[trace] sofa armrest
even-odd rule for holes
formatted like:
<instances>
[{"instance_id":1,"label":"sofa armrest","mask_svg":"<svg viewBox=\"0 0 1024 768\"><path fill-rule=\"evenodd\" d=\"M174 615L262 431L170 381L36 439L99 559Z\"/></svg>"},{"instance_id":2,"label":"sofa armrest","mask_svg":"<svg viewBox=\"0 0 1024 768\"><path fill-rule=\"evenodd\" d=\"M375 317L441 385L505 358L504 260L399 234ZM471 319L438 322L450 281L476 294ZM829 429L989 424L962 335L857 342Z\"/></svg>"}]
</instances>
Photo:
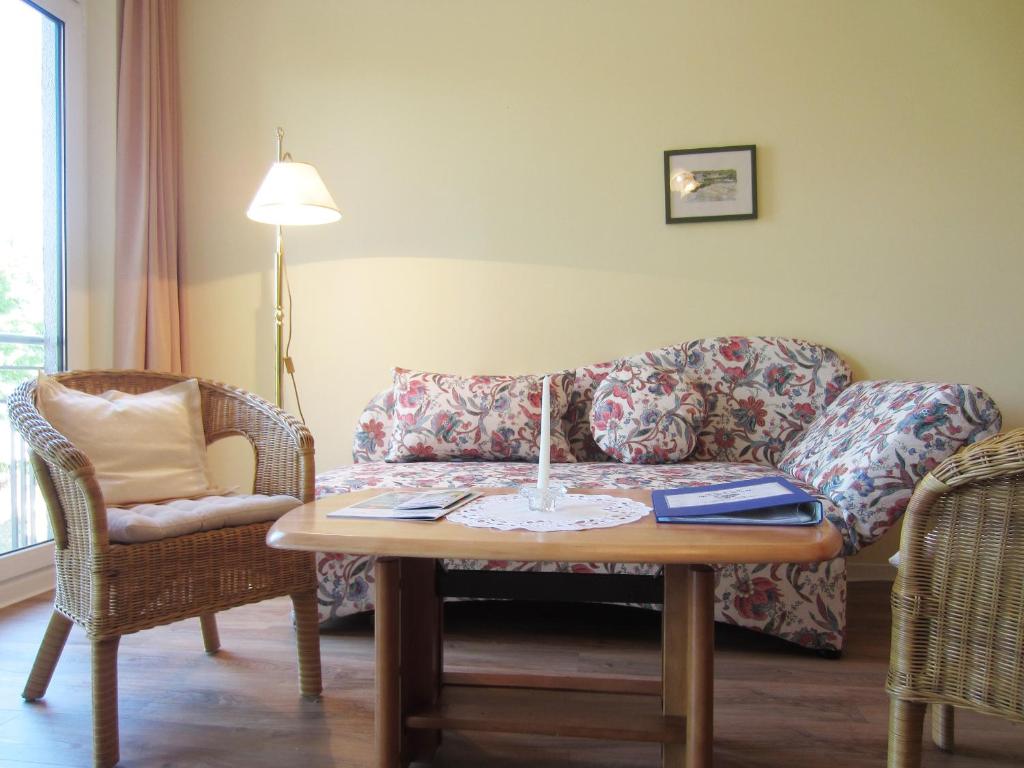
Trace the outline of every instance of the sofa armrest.
<instances>
[{"instance_id":1,"label":"sofa armrest","mask_svg":"<svg viewBox=\"0 0 1024 768\"><path fill-rule=\"evenodd\" d=\"M1002 420L993 400L979 388L968 385L894 381L869 381L852 384L807 430L802 439L781 457L779 468L816 488L842 508L846 554L852 554L880 537L900 518L918 482L960 448L998 433Z\"/></svg>"},{"instance_id":2,"label":"sofa armrest","mask_svg":"<svg viewBox=\"0 0 1024 768\"><path fill-rule=\"evenodd\" d=\"M393 389L390 387L374 396L366 406L359 418L353 438L352 450L353 462L360 463L384 460L388 452L394 424L394 407L395 403Z\"/></svg>"}]
</instances>

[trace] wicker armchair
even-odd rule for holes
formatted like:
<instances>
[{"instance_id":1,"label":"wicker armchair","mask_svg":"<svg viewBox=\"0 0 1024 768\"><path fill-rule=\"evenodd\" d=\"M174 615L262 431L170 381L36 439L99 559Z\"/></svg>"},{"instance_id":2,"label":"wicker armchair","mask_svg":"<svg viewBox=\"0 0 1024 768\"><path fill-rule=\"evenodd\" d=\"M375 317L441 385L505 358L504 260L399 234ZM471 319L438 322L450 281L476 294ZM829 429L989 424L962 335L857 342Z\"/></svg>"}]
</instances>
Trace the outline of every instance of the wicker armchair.
<instances>
[{"instance_id":1,"label":"wicker armchair","mask_svg":"<svg viewBox=\"0 0 1024 768\"><path fill-rule=\"evenodd\" d=\"M899 572L892 596L893 622L891 655L887 686L891 698L888 763L891 768L915 768L920 765L923 718L926 704L932 707L932 737L939 749L953 750L953 706L1024 722L1024 429L1018 429L967 447L938 466L919 483L909 505L902 534Z\"/></svg>"},{"instance_id":2,"label":"wicker armchair","mask_svg":"<svg viewBox=\"0 0 1024 768\"><path fill-rule=\"evenodd\" d=\"M301 694L309 699L320 696L321 679L315 575L313 554L269 549L264 542L270 522L231 527L138 544L116 544L108 540L106 506L89 459L47 423L35 407L35 380L23 383L9 400L10 421L30 446L32 466L47 504L55 542L56 589L53 613L22 697L33 702L44 695L74 621L86 630L92 645L93 765L108 767L119 761L116 656L121 635L198 616L207 653L215 653L220 648L215 618L218 611L278 596L291 595L296 619ZM292 417L258 397L228 386L200 379L203 420L207 443L238 433L248 438L256 453L255 494L289 494L310 502L314 492L314 447L310 432ZM143 371L86 371L55 376L65 386L94 394L113 389L135 394L156 389L184 380L181 376Z\"/></svg>"}]
</instances>

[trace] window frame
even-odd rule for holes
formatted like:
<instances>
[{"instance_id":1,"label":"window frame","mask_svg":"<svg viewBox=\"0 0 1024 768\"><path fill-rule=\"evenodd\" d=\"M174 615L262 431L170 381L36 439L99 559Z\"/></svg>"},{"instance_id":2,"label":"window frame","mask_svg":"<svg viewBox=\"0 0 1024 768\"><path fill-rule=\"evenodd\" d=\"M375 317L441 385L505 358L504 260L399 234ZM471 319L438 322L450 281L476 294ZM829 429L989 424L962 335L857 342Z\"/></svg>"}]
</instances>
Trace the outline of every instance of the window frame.
<instances>
[{"instance_id":1,"label":"window frame","mask_svg":"<svg viewBox=\"0 0 1024 768\"><path fill-rule=\"evenodd\" d=\"M62 87L63 115L62 140L64 233L63 308L64 366L69 369L89 367L89 322L90 272L87 255L87 149L86 114L87 92L85 12L83 5L75 0L21 0L63 23ZM54 588L53 560L55 544L50 540L0 556L0 608Z\"/></svg>"}]
</instances>

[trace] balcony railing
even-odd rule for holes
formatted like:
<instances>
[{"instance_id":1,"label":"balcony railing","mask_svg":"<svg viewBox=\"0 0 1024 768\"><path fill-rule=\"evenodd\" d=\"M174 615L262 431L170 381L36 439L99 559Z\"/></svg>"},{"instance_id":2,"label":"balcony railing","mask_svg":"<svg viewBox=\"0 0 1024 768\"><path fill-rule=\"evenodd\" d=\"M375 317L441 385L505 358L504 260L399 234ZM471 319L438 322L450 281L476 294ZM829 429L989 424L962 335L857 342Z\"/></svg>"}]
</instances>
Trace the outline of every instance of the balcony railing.
<instances>
[{"instance_id":1,"label":"balcony railing","mask_svg":"<svg viewBox=\"0 0 1024 768\"><path fill-rule=\"evenodd\" d=\"M0 366L0 371L3 375L3 385L0 389L0 555L45 541L51 538L44 502L36 483L29 459L29 450L18 434L11 427L7 413L7 398L17 381L32 377L42 370L42 365L9 363L4 360ZM16 334L0 334L0 344L39 350L38 359L42 360L45 343L44 337Z\"/></svg>"}]
</instances>

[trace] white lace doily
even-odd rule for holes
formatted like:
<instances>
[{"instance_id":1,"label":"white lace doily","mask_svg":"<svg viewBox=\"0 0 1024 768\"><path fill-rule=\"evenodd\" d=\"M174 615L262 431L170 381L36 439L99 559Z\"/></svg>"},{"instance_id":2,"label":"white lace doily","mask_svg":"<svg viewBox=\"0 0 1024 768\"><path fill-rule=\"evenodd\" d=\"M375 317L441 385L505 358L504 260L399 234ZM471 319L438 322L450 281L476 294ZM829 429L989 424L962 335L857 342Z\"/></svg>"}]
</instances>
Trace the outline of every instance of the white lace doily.
<instances>
[{"instance_id":1,"label":"white lace doily","mask_svg":"<svg viewBox=\"0 0 1024 768\"><path fill-rule=\"evenodd\" d=\"M516 494L484 496L448 515L447 519L467 526L506 530L523 529L533 531L560 531L612 527L629 523L640 519L651 511L647 505L631 499L604 495L569 494L559 499L557 509L552 513L533 512L529 508L527 499Z\"/></svg>"}]
</instances>

